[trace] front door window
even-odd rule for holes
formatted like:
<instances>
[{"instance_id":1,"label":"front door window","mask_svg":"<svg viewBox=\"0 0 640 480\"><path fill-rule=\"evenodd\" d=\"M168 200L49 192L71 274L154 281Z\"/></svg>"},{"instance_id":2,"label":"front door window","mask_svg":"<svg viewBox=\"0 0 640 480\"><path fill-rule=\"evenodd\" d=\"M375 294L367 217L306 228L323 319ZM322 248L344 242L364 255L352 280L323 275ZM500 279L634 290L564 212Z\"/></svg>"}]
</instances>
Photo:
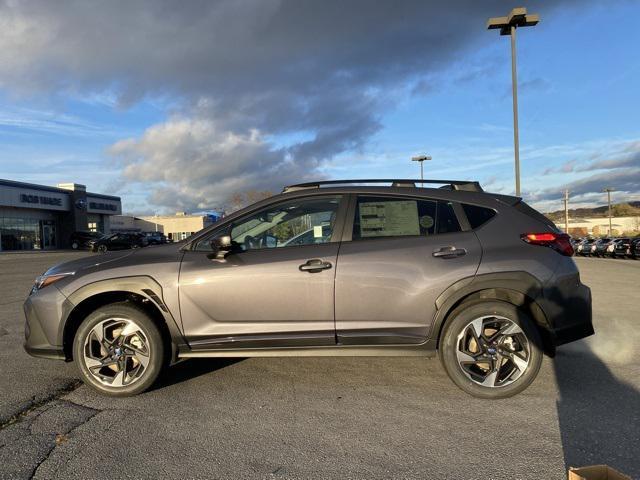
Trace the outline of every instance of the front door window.
<instances>
[{"instance_id":1,"label":"front door window","mask_svg":"<svg viewBox=\"0 0 640 480\"><path fill-rule=\"evenodd\" d=\"M243 251L286 247L306 245L316 245L330 242L333 234L336 215L340 201L340 196L324 196L307 199L297 199L275 205L238 220L224 229L231 236L232 242L237 251ZM196 250L210 250L209 238L198 243ZM217 231L214 236L221 233Z\"/></svg>"}]
</instances>

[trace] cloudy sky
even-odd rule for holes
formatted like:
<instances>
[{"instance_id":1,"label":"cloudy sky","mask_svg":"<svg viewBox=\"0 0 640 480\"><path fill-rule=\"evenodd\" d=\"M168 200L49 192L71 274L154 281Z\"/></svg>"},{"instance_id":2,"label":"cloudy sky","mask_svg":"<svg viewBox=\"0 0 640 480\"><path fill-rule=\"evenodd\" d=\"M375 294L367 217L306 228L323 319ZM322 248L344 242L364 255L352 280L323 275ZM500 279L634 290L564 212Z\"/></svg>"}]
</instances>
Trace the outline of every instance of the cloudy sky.
<instances>
[{"instance_id":1,"label":"cloudy sky","mask_svg":"<svg viewBox=\"0 0 640 480\"><path fill-rule=\"evenodd\" d=\"M509 38L485 30L486 17L502 15L521 3L502 0L460 0L451 2L330 0L136 1L3 1L0 9L0 178L47 184L73 181L86 184L91 191L120 195L127 213L193 211L221 207L233 193L257 189L279 191L284 184L323 178L419 177L419 169L410 156L428 152L434 159L425 165L427 177L480 180L487 190L514 193ZM524 199L544 210L559 209L562 189L569 188L575 205L603 204L603 187L614 187L616 201L640 200L640 108L640 31L636 24L640 11L639 1L526 1L529 11L542 15L539 26L518 32L522 182Z\"/></svg>"}]
</instances>

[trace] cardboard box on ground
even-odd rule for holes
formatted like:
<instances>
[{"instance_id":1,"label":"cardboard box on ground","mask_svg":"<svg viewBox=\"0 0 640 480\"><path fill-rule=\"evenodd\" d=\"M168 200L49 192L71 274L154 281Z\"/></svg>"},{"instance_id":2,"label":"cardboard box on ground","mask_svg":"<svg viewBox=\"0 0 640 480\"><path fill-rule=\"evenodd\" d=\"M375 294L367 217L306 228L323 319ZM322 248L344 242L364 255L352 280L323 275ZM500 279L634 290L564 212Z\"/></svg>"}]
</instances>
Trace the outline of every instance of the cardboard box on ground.
<instances>
[{"instance_id":1,"label":"cardboard box on ground","mask_svg":"<svg viewBox=\"0 0 640 480\"><path fill-rule=\"evenodd\" d=\"M568 480L632 480L630 476L625 475L606 465L593 465L595 466L578 467L580 468L572 467L571 466L568 472Z\"/></svg>"}]
</instances>

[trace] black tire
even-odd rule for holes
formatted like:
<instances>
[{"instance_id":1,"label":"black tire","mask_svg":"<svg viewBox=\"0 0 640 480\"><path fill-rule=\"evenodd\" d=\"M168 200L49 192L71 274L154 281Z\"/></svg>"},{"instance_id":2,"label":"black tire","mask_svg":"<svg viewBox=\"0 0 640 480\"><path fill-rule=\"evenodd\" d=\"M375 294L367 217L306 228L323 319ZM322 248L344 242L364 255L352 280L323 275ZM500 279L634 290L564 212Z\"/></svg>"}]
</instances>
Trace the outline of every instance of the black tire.
<instances>
[{"instance_id":1,"label":"black tire","mask_svg":"<svg viewBox=\"0 0 640 480\"><path fill-rule=\"evenodd\" d=\"M79 247L79 246L78 242L74 241L71 243L71 247L73 250L77 250Z\"/></svg>"},{"instance_id":2,"label":"black tire","mask_svg":"<svg viewBox=\"0 0 640 480\"><path fill-rule=\"evenodd\" d=\"M462 305L455 310L448 319L441 336L439 347L439 355L446 372L454 383L465 392L475 397L486 399L497 399L510 397L523 391L534 381L538 374L542 362L543 354L541 338L536 326L527 314L510 303L498 301L482 301ZM470 378L458 361L459 336L464 332L472 321L479 318L497 316L510 321L518 326L521 331L518 335L523 335L526 339L528 344L525 350L528 355L528 364L512 383L490 387L481 385ZM505 368L511 365L507 360L501 360L503 366L497 369Z\"/></svg>"},{"instance_id":3,"label":"black tire","mask_svg":"<svg viewBox=\"0 0 640 480\"><path fill-rule=\"evenodd\" d=\"M97 248L97 252L102 253L106 253L108 251L108 247L105 245L99 245Z\"/></svg>"},{"instance_id":4,"label":"black tire","mask_svg":"<svg viewBox=\"0 0 640 480\"><path fill-rule=\"evenodd\" d=\"M73 357L83 381L93 389L107 396L124 397L138 394L148 389L156 380L160 374L166 362L166 350L160 330L151 318L141 309L131 302L120 302L101 307L93 312L83 321L75 335L73 343ZM116 387L107 385L99 380L89 369L85 353L87 348L86 343L93 329L100 324L111 319L125 319L134 323L142 334L148 347L147 352L148 362L139 376L134 379L130 384Z\"/></svg>"}]
</instances>

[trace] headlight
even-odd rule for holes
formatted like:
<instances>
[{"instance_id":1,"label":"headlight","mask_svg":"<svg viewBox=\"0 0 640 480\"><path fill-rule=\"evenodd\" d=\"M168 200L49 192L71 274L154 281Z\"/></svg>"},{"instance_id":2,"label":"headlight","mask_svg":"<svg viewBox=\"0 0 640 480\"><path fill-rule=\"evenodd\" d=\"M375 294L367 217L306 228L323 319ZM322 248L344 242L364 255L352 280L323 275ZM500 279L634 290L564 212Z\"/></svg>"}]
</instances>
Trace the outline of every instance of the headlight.
<instances>
[{"instance_id":1,"label":"headlight","mask_svg":"<svg viewBox=\"0 0 640 480\"><path fill-rule=\"evenodd\" d=\"M42 275L37 277L34 285L32 288L31 293L35 293L37 291L41 289L73 274L73 272L68 273L64 273L47 275Z\"/></svg>"}]
</instances>

